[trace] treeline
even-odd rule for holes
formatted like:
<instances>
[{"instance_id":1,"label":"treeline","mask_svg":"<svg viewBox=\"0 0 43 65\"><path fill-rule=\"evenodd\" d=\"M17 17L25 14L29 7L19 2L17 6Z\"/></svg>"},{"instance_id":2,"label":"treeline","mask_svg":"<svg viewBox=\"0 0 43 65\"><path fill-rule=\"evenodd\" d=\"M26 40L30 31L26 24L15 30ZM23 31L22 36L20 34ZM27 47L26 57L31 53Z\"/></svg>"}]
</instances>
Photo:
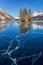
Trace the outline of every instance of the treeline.
<instances>
[{"instance_id":1,"label":"treeline","mask_svg":"<svg viewBox=\"0 0 43 65\"><path fill-rule=\"evenodd\" d=\"M26 21L30 21L32 17L33 14L32 13L31 9L27 10L25 7L24 9L20 9L20 19L22 22Z\"/></svg>"}]
</instances>

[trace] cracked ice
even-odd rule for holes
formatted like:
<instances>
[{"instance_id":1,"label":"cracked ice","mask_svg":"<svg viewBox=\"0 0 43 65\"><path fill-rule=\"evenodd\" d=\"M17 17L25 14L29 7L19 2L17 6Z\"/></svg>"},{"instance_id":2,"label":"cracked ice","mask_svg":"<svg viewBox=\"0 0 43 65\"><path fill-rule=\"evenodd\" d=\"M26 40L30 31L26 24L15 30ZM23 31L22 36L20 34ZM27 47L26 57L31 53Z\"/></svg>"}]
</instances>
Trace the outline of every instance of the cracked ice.
<instances>
[{"instance_id":1,"label":"cracked ice","mask_svg":"<svg viewBox=\"0 0 43 65\"><path fill-rule=\"evenodd\" d=\"M19 63L19 62L28 58L28 59L32 58L31 63L27 65L34 65L35 62L41 57L42 53L40 50L40 52L36 54L29 55L25 56L27 55L23 56L22 54L19 58L15 57L14 58L11 56L12 52L16 52L17 51L21 48L22 48L23 45L24 47L26 40L27 42L28 38L27 39L23 38L23 39L21 38L26 36L25 35L21 35L17 36L13 39L10 41L8 42L10 43L7 49L8 50L0 50L0 51L4 52L0 54L0 56L4 56L4 55L8 54L8 56L12 62L11 65L22 65L20 64ZM12 44L15 39L16 39L16 40L18 43L18 44L14 49L10 50L12 46ZM21 42L21 41L23 41L22 45ZM19 38L20 38L22 39L17 39ZM28 52L29 52L29 51L28 50ZM25 62L26 62L26 61L25 60ZM23 64L24 64L24 63L23 62Z\"/></svg>"}]
</instances>

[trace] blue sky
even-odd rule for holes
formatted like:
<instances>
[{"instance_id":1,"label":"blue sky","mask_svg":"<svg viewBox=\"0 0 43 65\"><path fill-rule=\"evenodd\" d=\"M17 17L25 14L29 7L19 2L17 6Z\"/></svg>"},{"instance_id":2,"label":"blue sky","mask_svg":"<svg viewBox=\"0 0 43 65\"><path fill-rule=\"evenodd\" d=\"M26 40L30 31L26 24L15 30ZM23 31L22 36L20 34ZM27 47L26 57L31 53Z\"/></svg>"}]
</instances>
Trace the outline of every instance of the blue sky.
<instances>
[{"instance_id":1,"label":"blue sky","mask_svg":"<svg viewBox=\"0 0 43 65\"><path fill-rule=\"evenodd\" d=\"M33 11L43 11L43 0L0 0L0 9L2 9L6 11L8 13L15 17L19 15L19 12L21 8L23 9L24 8L31 9Z\"/></svg>"}]
</instances>

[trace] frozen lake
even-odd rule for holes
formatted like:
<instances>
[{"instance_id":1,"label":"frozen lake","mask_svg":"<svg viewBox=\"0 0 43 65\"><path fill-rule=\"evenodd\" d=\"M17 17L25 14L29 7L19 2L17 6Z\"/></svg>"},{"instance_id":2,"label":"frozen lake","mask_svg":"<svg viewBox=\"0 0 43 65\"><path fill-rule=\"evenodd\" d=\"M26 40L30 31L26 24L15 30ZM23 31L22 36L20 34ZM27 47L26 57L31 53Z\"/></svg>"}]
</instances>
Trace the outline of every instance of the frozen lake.
<instances>
[{"instance_id":1,"label":"frozen lake","mask_svg":"<svg viewBox=\"0 0 43 65\"><path fill-rule=\"evenodd\" d=\"M33 23L31 26L31 27L28 25L25 26L24 24L20 24L16 22L9 23L9 21L7 24L3 23L1 23L0 27L2 27L2 29L3 31L0 31L0 57L1 61L0 59L0 65L39 65L43 64L43 25L41 24ZM5 26L3 27L1 26ZM4 28L4 30L3 29Z\"/></svg>"}]
</instances>

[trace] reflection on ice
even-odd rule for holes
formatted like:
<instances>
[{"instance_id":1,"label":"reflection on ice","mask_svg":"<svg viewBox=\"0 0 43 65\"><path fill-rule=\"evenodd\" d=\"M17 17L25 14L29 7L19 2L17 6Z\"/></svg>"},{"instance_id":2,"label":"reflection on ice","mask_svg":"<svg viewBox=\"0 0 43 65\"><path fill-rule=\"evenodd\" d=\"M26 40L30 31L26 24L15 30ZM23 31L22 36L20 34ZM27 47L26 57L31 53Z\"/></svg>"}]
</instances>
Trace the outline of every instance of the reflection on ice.
<instances>
[{"instance_id":1,"label":"reflection on ice","mask_svg":"<svg viewBox=\"0 0 43 65\"><path fill-rule=\"evenodd\" d=\"M27 24L23 22L20 24L20 32L25 34L25 33L29 32L30 34L30 31L33 29L31 28L36 29L43 29L43 22L33 22L32 24L28 24L27 22ZM10 21L0 21L0 31L4 31L12 22ZM16 24L17 24L17 23L16 22Z\"/></svg>"},{"instance_id":2,"label":"reflection on ice","mask_svg":"<svg viewBox=\"0 0 43 65\"><path fill-rule=\"evenodd\" d=\"M0 21L0 31L4 31L11 23L12 22L6 21Z\"/></svg>"},{"instance_id":3,"label":"reflection on ice","mask_svg":"<svg viewBox=\"0 0 43 65\"><path fill-rule=\"evenodd\" d=\"M32 29L43 29L43 22L38 21L40 22L37 21L35 22L34 22L30 24L27 23L27 24L23 22L20 24L20 30L23 35L24 32L24 34L28 32L29 33L30 33Z\"/></svg>"},{"instance_id":4,"label":"reflection on ice","mask_svg":"<svg viewBox=\"0 0 43 65\"><path fill-rule=\"evenodd\" d=\"M36 22L32 24L33 29L43 29L43 22Z\"/></svg>"},{"instance_id":5,"label":"reflection on ice","mask_svg":"<svg viewBox=\"0 0 43 65\"><path fill-rule=\"evenodd\" d=\"M29 34L32 28L31 24L27 24L23 22L22 22L20 26L20 31L23 35L24 32L24 34L28 32Z\"/></svg>"}]
</instances>

